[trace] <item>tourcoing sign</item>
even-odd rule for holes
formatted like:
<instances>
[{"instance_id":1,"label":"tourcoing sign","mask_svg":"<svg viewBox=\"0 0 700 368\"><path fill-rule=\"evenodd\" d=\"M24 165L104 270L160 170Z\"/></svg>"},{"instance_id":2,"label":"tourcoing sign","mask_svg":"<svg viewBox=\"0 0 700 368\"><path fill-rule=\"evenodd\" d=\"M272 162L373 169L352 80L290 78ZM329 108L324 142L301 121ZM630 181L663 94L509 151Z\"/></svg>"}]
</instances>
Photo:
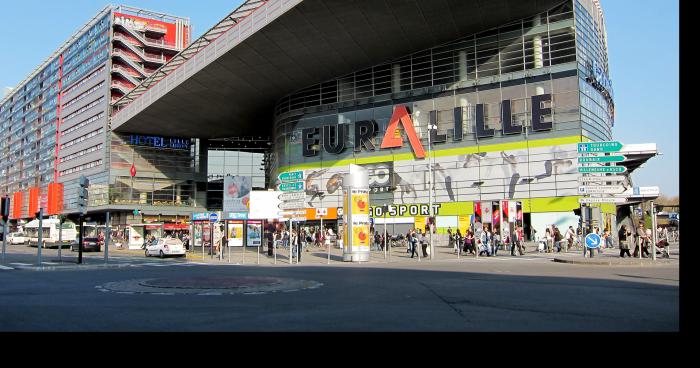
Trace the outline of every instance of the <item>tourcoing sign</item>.
<instances>
[{"instance_id":1,"label":"tourcoing sign","mask_svg":"<svg viewBox=\"0 0 700 368\"><path fill-rule=\"evenodd\" d=\"M349 124L326 125L321 128L307 128L302 130L302 152L305 157L312 157L317 156L322 148L327 154L339 154L345 151L348 140ZM425 150L414 128L414 122L407 107L403 105L397 105L387 127L380 149L402 148L404 143L400 133L401 129L405 132L416 158L425 158ZM376 149L374 139L379 132L379 126L375 120L363 120L354 123L354 152L359 153L363 150L372 151ZM544 105L552 100L551 94L532 96L532 130L537 131L551 130L553 126L551 120L547 121L546 117L552 114L551 108ZM502 131L503 135L520 134L524 131L522 126L513 124L512 117L511 100L504 100L501 104L501 114ZM496 130L487 128L484 104L477 104L475 109L476 117L476 129L475 134L477 138L494 137ZM454 108L454 126L452 142L459 142L464 139L463 124L463 106ZM433 144L447 143L447 134L439 134L436 130L430 129L430 139ZM430 111L429 116L429 125L437 125L437 111Z\"/></svg>"}]
</instances>

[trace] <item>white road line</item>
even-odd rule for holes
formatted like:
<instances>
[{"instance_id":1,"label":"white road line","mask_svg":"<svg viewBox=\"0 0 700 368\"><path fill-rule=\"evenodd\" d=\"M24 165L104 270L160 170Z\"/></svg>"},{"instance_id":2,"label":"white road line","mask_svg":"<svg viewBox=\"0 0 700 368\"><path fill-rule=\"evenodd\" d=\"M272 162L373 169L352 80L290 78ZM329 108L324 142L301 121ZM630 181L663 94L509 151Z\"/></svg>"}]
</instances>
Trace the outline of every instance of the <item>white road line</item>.
<instances>
[{"instance_id":1,"label":"white road line","mask_svg":"<svg viewBox=\"0 0 700 368\"><path fill-rule=\"evenodd\" d=\"M14 268L0 265L0 270L14 270Z\"/></svg>"},{"instance_id":2,"label":"white road line","mask_svg":"<svg viewBox=\"0 0 700 368\"><path fill-rule=\"evenodd\" d=\"M11 265L24 266L32 266L32 264L20 263L10 263Z\"/></svg>"}]
</instances>

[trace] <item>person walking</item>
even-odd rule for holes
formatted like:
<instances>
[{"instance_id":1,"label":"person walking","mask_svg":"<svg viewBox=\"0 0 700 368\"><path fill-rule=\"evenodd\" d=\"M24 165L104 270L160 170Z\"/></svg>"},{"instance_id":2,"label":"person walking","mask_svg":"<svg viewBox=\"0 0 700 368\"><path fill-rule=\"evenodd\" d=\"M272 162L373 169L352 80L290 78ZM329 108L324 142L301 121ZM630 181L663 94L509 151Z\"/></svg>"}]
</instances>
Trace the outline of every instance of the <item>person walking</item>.
<instances>
[{"instance_id":1,"label":"person walking","mask_svg":"<svg viewBox=\"0 0 700 368\"><path fill-rule=\"evenodd\" d=\"M454 249L454 254L457 254L461 245L462 241L462 235L460 230L458 228L456 232L454 235L452 240L451 240L454 246L453 251Z\"/></svg>"},{"instance_id":2,"label":"person walking","mask_svg":"<svg viewBox=\"0 0 700 368\"><path fill-rule=\"evenodd\" d=\"M636 239L636 245L633 254L635 258L639 256L639 252L641 251L642 258L648 258L648 252L645 246L647 237L645 228L643 222L639 222L635 237Z\"/></svg>"},{"instance_id":3,"label":"person walking","mask_svg":"<svg viewBox=\"0 0 700 368\"><path fill-rule=\"evenodd\" d=\"M569 226L569 227L566 232L565 237L567 244L566 252L573 247L575 234L574 230L572 226Z\"/></svg>"},{"instance_id":4,"label":"person walking","mask_svg":"<svg viewBox=\"0 0 700 368\"><path fill-rule=\"evenodd\" d=\"M545 253L552 253L553 251L553 237L549 227L547 227L545 232L546 248Z\"/></svg>"},{"instance_id":5,"label":"person walking","mask_svg":"<svg viewBox=\"0 0 700 368\"><path fill-rule=\"evenodd\" d=\"M428 258L429 255L428 255L427 251L428 241L426 237L426 231L422 231L422 233L419 229L420 242L422 250L423 256L424 258Z\"/></svg>"},{"instance_id":6,"label":"person walking","mask_svg":"<svg viewBox=\"0 0 700 368\"><path fill-rule=\"evenodd\" d=\"M618 236L620 252L620 257L623 258L626 253L628 257L632 257L629 251L630 247L628 242L628 238L632 235L630 231L625 227L627 226L623 225L619 231Z\"/></svg>"},{"instance_id":7,"label":"person walking","mask_svg":"<svg viewBox=\"0 0 700 368\"><path fill-rule=\"evenodd\" d=\"M511 240L511 256L516 256L515 252L516 248L517 248L520 255L523 256L524 254L522 246L524 239L524 233L523 229L520 225Z\"/></svg>"}]
</instances>

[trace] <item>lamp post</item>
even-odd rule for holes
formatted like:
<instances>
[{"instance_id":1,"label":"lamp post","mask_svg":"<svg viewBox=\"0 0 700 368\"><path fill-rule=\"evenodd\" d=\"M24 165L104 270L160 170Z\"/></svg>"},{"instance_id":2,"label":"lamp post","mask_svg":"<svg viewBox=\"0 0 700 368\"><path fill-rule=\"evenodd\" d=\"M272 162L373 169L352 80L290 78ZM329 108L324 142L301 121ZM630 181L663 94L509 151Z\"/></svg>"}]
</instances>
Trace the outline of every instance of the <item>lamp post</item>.
<instances>
[{"instance_id":1,"label":"lamp post","mask_svg":"<svg viewBox=\"0 0 700 368\"><path fill-rule=\"evenodd\" d=\"M429 242L430 240L430 260L432 261L434 258L434 251L433 234L432 227L430 221L434 216L432 196L433 196L433 182L434 180L432 159L431 146L431 141L432 129L437 130L437 125L429 123L428 128L428 151L429 181L429 211L428 230L430 233Z\"/></svg>"}]
</instances>

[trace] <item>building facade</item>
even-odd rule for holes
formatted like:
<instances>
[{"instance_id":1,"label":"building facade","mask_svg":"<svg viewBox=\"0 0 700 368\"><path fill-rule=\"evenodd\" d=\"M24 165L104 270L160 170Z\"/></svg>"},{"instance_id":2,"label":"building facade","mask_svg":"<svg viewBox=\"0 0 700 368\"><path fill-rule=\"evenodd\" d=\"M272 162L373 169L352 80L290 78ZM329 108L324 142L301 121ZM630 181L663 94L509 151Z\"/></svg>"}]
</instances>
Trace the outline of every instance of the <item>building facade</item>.
<instances>
[{"instance_id":1,"label":"building facade","mask_svg":"<svg viewBox=\"0 0 700 368\"><path fill-rule=\"evenodd\" d=\"M108 209L131 211L133 206L150 207L166 206L170 208L193 207L196 194L197 142L193 140L170 140L164 137L144 137L112 133L109 123L112 103L131 90L187 46L190 42L191 30L188 19L124 6L107 6L75 34L31 74L0 101L0 194L13 196L12 220L31 219L39 207L52 209L47 214L77 214L77 195L78 179L84 175L90 179L90 210L99 212ZM130 175L133 166L136 175Z\"/></svg>"},{"instance_id":2,"label":"building facade","mask_svg":"<svg viewBox=\"0 0 700 368\"><path fill-rule=\"evenodd\" d=\"M481 32L302 89L281 99L275 106L275 173L301 170L305 171L307 204L311 208L342 208L342 174L347 173L349 164L358 164L370 169L371 200L375 224L384 223L382 205L389 205L388 223L413 225L415 217L428 215L427 204L433 200L438 229L457 228L458 217L473 215L475 202L521 201L527 227L534 228L543 236L546 225L555 224L562 229L579 223L572 210L579 208L577 142L611 140L614 121L613 90L609 75L605 26L602 10L597 0L567 0L543 13ZM614 228L615 206L603 206L600 226ZM434 178L432 199L429 195L431 174Z\"/></svg>"}]
</instances>

